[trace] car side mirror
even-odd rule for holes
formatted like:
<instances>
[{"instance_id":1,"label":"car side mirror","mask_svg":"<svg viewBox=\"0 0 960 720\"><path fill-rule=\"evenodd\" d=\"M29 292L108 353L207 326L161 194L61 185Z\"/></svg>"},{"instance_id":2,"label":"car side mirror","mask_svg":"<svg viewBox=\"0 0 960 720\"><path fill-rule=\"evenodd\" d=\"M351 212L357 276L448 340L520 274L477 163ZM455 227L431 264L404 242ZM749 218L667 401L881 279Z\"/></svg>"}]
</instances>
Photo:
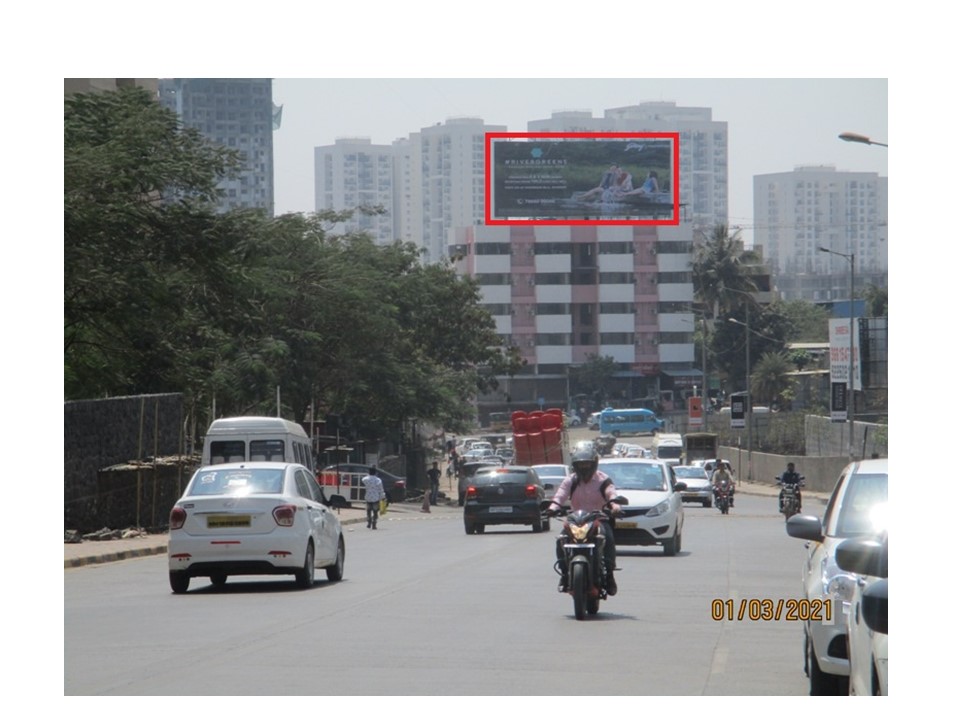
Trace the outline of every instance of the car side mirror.
<instances>
[{"instance_id":1,"label":"car side mirror","mask_svg":"<svg viewBox=\"0 0 960 720\"><path fill-rule=\"evenodd\" d=\"M788 535L801 539L810 540L818 543L824 541L824 536L820 519L815 516L807 515L794 515L787 520L786 525L786 530Z\"/></svg>"},{"instance_id":2,"label":"car side mirror","mask_svg":"<svg viewBox=\"0 0 960 720\"><path fill-rule=\"evenodd\" d=\"M888 634L888 580L884 578L876 581L869 585L862 594L861 611L865 622L870 629L877 633Z\"/></svg>"}]
</instances>

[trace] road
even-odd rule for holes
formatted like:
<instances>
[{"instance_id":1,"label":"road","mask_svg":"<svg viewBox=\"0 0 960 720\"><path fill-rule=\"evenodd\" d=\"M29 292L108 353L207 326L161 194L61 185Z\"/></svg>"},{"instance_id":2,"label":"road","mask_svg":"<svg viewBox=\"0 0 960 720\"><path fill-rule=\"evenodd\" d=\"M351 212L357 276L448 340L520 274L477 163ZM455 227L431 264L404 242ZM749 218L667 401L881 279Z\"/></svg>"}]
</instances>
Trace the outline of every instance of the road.
<instances>
[{"instance_id":1,"label":"road","mask_svg":"<svg viewBox=\"0 0 960 720\"><path fill-rule=\"evenodd\" d=\"M466 536L459 507L438 507L429 515L414 511L390 513L375 531L346 525L346 579L334 584L320 578L311 590L296 590L291 578L232 578L220 591L198 578L186 595L172 596L167 581L165 555L64 570L64 694L69 695L428 695L611 695L616 696L803 695L807 687L801 667L801 627L794 621L736 619L741 601L791 599L798 593L803 544L787 536L770 498L741 496L729 517L713 509L687 505L683 549L677 557L667 559L659 548L620 548L619 595L601 604L600 615L578 623L569 596L558 594L552 564L556 520L550 533L536 534L518 526ZM712 619L713 600L734 602L735 618Z\"/></svg>"}]
</instances>

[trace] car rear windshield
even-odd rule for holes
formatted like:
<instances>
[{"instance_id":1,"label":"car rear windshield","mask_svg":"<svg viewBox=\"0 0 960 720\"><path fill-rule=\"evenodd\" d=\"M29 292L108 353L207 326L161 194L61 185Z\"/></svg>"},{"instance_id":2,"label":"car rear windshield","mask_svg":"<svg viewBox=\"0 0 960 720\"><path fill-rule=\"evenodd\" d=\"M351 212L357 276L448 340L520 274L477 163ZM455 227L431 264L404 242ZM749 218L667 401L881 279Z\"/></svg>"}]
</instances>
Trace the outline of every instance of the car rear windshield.
<instances>
[{"instance_id":1,"label":"car rear windshield","mask_svg":"<svg viewBox=\"0 0 960 720\"><path fill-rule=\"evenodd\" d=\"M473 484L477 486L485 486L498 485L507 483L524 484L535 482L529 473L524 472L504 471L481 471L474 476L473 480Z\"/></svg>"},{"instance_id":2,"label":"car rear windshield","mask_svg":"<svg viewBox=\"0 0 960 720\"><path fill-rule=\"evenodd\" d=\"M706 479L707 477L706 471L702 468L680 466L674 468L676 476L683 478L701 478Z\"/></svg>"},{"instance_id":3,"label":"car rear windshield","mask_svg":"<svg viewBox=\"0 0 960 720\"><path fill-rule=\"evenodd\" d=\"M237 469L227 470L211 469L200 473L194 479L187 494L191 496L216 495L225 495L242 496L260 494L277 494L281 492L283 487L283 470L279 469Z\"/></svg>"}]
</instances>

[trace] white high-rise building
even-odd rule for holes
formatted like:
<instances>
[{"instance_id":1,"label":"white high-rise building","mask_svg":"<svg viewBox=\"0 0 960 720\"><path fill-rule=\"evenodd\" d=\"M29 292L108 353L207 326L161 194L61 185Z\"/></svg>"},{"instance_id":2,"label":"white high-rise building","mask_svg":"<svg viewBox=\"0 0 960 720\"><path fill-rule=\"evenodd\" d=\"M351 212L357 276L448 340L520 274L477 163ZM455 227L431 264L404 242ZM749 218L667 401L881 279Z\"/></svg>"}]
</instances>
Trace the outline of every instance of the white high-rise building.
<instances>
[{"instance_id":1,"label":"white high-rise building","mask_svg":"<svg viewBox=\"0 0 960 720\"><path fill-rule=\"evenodd\" d=\"M850 298L849 262L840 256L818 250L821 246L835 252L855 255L854 274L857 288L873 285L886 288L888 267L887 252L887 179L873 172L838 171L832 166L796 167L790 172L754 176L754 245L762 247L771 269L777 289L783 299L825 302Z\"/></svg>"},{"instance_id":2,"label":"white high-rise building","mask_svg":"<svg viewBox=\"0 0 960 720\"><path fill-rule=\"evenodd\" d=\"M411 168L410 176L415 198L419 192L421 226L411 228L414 236L421 238L425 249L424 262L433 263L448 258L449 234L453 229L483 224L485 204L485 132L506 132L506 126L486 125L480 118L452 118L444 123L422 129L410 136L412 162L420 166Z\"/></svg>"},{"instance_id":3,"label":"white high-rise building","mask_svg":"<svg viewBox=\"0 0 960 720\"><path fill-rule=\"evenodd\" d=\"M604 110L604 118L594 118L589 111L566 111L553 113L550 119L528 121L528 132L678 132L680 137L680 165L679 172L681 219L706 232L716 224L728 224L728 193L727 122L713 120L711 108L689 107L678 107L675 102L644 102L636 105Z\"/></svg>"},{"instance_id":4,"label":"white high-rise building","mask_svg":"<svg viewBox=\"0 0 960 720\"><path fill-rule=\"evenodd\" d=\"M370 138L338 138L333 145L315 147L315 210L356 211L349 221L335 225L332 232L339 234L350 232L366 232L379 244L389 244L398 237L397 229L398 223L396 208L397 197L396 166L394 161L397 154L396 146L372 145ZM382 214L367 214L356 208L381 208Z\"/></svg>"}]
</instances>

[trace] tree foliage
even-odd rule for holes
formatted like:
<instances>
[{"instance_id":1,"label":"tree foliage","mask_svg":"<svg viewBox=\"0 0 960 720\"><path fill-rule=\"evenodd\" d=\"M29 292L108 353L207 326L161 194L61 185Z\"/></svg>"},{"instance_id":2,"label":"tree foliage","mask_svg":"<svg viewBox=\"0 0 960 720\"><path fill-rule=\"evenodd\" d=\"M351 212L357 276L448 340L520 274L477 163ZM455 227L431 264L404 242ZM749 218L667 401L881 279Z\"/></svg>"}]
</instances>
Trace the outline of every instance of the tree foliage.
<instances>
[{"instance_id":1,"label":"tree foliage","mask_svg":"<svg viewBox=\"0 0 960 720\"><path fill-rule=\"evenodd\" d=\"M350 417L352 426L369 437L382 435L412 416L456 429L469 414L472 396L496 383L492 376L513 373L520 363L516 353L503 347L474 281L458 277L450 266L422 265L417 247L407 243L377 246L364 234L334 236L329 229L351 213L294 214L273 218L259 211L215 212L216 184L240 162L234 153L207 143L140 89L73 97L65 102L65 252L64 331L65 397L70 398L171 391L184 392L199 414L216 404L216 415L275 413L278 387L285 415L302 422L310 409Z\"/></svg>"},{"instance_id":2,"label":"tree foliage","mask_svg":"<svg viewBox=\"0 0 960 720\"><path fill-rule=\"evenodd\" d=\"M754 259L754 255L744 251L738 231L731 235L725 225L715 225L706 241L695 248L693 264L694 294L714 319L746 304L756 304L751 294L757 290L755 283L744 271L744 262Z\"/></svg>"},{"instance_id":3,"label":"tree foliage","mask_svg":"<svg viewBox=\"0 0 960 720\"><path fill-rule=\"evenodd\" d=\"M613 357L591 354L582 365L570 367L570 376L571 394L588 396L596 407L606 403L611 389L611 382L619 366Z\"/></svg>"}]
</instances>

